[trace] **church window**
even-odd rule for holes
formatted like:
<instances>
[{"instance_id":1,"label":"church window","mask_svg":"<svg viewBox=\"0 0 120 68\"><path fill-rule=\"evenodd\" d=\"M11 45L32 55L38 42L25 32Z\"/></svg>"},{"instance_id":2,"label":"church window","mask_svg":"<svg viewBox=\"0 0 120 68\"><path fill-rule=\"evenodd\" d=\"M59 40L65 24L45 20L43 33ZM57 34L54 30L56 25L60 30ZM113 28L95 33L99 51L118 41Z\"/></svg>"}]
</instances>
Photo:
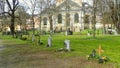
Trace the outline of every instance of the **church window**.
<instances>
[{"instance_id":1,"label":"church window","mask_svg":"<svg viewBox=\"0 0 120 68\"><path fill-rule=\"evenodd\" d=\"M47 25L47 18L45 18L47 17L43 18L43 24L46 25Z\"/></svg>"},{"instance_id":2,"label":"church window","mask_svg":"<svg viewBox=\"0 0 120 68\"><path fill-rule=\"evenodd\" d=\"M58 23L62 23L62 15L60 14L58 14Z\"/></svg>"},{"instance_id":3,"label":"church window","mask_svg":"<svg viewBox=\"0 0 120 68\"><path fill-rule=\"evenodd\" d=\"M79 22L79 14L77 12L74 16L74 22L77 23Z\"/></svg>"}]
</instances>

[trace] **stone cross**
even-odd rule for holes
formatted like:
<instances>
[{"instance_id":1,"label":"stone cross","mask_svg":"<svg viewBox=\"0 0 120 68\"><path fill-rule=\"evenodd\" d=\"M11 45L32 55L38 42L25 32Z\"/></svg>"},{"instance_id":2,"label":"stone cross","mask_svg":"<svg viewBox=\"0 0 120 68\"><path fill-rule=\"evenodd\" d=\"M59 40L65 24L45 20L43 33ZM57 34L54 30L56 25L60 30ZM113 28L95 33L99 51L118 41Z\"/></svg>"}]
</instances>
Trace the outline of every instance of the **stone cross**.
<instances>
[{"instance_id":1,"label":"stone cross","mask_svg":"<svg viewBox=\"0 0 120 68\"><path fill-rule=\"evenodd\" d=\"M104 50L102 50L101 46L99 46L99 47L96 51L98 52L99 56L100 56L102 52L104 52Z\"/></svg>"}]
</instances>

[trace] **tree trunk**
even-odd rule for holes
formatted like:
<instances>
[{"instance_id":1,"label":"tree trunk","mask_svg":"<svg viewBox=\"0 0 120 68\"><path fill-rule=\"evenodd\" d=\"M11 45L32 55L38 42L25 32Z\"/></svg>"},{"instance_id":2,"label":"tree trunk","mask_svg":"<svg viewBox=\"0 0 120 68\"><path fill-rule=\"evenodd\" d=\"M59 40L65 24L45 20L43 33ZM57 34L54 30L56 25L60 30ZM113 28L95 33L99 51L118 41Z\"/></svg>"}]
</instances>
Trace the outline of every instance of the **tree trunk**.
<instances>
[{"instance_id":1,"label":"tree trunk","mask_svg":"<svg viewBox=\"0 0 120 68\"><path fill-rule=\"evenodd\" d=\"M52 16L49 17L50 23L50 37L52 37L53 29L52 18Z\"/></svg>"},{"instance_id":2,"label":"tree trunk","mask_svg":"<svg viewBox=\"0 0 120 68\"><path fill-rule=\"evenodd\" d=\"M119 22L116 26L117 30L117 33L120 34L120 26Z\"/></svg>"},{"instance_id":3,"label":"tree trunk","mask_svg":"<svg viewBox=\"0 0 120 68\"><path fill-rule=\"evenodd\" d=\"M104 24L103 22L103 34L106 34L105 22Z\"/></svg>"},{"instance_id":4,"label":"tree trunk","mask_svg":"<svg viewBox=\"0 0 120 68\"><path fill-rule=\"evenodd\" d=\"M39 33L38 31L39 35L38 40L38 45L42 44L41 43L41 16L40 18L39 29Z\"/></svg>"},{"instance_id":5,"label":"tree trunk","mask_svg":"<svg viewBox=\"0 0 120 68\"><path fill-rule=\"evenodd\" d=\"M95 39L96 35L96 30L95 23L92 25L94 26L93 29L93 36Z\"/></svg>"},{"instance_id":6,"label":"tree trunk","mask_svg":"<svg viewBox=\"0 0 120 68\"><path fill-rule=\"evenodd\" d=\"M96 35L96 12L94 7L94 11L93 22L93 36L95 39Z\"/></svg>"},{"instance_id":7,"label":"tree trunk","mask_svg":"<svg viewBox=\"0 0 120 68\"><path fill-rule=\"evenodd\" d=\"M33 23L33 30L32 41L36 40L35 39L35 24L34 19L32 19Z\"/></svg>"},{"instance_id":8,"label":"tree trunk","mask_svg":"<svg viewBox=\"0 0 120 68\"><path fill-rule=\"evenodd\" d=\"M96 36L96 25L95 27L96 23L96 0L94 0L93 9L93 31L94 29L93 34L94 39Z\"/></svg>"},{"instance_id":9,"label":"tree trunk","mask_svg":"<svg viewBox=\"0 0 120 68\"><path fill-rule=\"evenodd\" d=\"M14 24L15 20L14 13L11 20L11 24L10 27L11 33L13 36L14 37L15 32L15 28Z\"/></svg>"}]
</instances>

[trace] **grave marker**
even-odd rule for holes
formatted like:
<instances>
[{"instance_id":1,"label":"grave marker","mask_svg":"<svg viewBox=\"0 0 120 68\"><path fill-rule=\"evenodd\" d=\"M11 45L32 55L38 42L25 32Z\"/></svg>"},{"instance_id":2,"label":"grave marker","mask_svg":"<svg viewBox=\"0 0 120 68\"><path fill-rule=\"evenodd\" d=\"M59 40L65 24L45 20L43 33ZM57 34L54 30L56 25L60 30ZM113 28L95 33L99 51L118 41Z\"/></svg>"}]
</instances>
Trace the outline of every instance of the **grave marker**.
<instances>
[{"instance_id":1,"label":"grave marker","mask_svg":"<svg viewBox=\"0 0 120 68\"><path fill-rule=\"evenodd\" d=\"M102 52L104 52L104 50L102 50L101 46L100 45L98 49L95 50L98 52L99 56L100 56Z\"/></svg>"},{"instance_id":2,"label":"grave marker","mask_svg":"<svg viewBox=\"0 0 120 68\"><path fill-rule=\"evenodd\" d=\"M70 40L65 40L64 42L65 48L67 51L71 51L70 46Z\"/></svg>"},{"instance_id":3,"label":"grave marker","mask_svg":"<svg viewBox=\"0 0 120 68\"><path fill-rule=\"evenodd\" d=\"M48 41L47 47L51 47L52 45L52 38L50 37L49 36Z\"/></svg>"}]
</instances>

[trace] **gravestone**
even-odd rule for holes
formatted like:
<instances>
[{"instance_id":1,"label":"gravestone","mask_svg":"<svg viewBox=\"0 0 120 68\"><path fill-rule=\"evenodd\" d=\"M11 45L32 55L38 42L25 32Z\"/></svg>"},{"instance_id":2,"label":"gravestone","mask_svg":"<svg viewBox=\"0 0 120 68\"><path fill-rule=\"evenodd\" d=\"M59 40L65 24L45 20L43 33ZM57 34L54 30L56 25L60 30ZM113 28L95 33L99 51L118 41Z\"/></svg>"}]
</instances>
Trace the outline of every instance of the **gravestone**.
<instances>
[{"instance_id":1,"label":"gravestone","mask_svg":"<svg viewBox=\"0 0 120 68\"><path fill-rule=\"evenodd\" d=\"M107 30L108 34L112 34L112 28L109 27Z\"/></svg>"},{"instance_id":2,"label":"gravestone","mask_svg":"<svg viewBox=\"0 0 120 68\"><path fill-rule=\"evenodd\" d=\"M118 35L118 34L116 30L113 30L114 35Z\"/></svg>"},{"instance_id":3,"label":"gravestone","mask_svg":"<svg viewBox=\"0 0 120 68\"><path fill-rule=\"evenodd\" d=\"M69 27L66 32L66 36L69 35L73 35L73 33L70 29Z\"/></svg>"},{"instance_id":4,"label":"gravestone","mask_svg":"<svg viewBox=\"0 0 120 68\"><path fill-rule=\"evenodd\" d=\"M90 36L90 33L87 33L87 36Z\"/></svg>"},{"instance_id":5,"label":"gravestone","mask_svg":"<svg viewBox=\"0 0 120 68\"><path fill-rule=\"evenodd\" d=\"M92 35L92 31L88 31L87 34L87 36L91 36Z\"/></svg>"},{"instance_id":6,"label":"gravestone","mask_svg":"<svg viewBox=\"0 0 120 68\"><path fill-rule=\"evenodd\" d=\"M48 41L47 47L51 47L52 45L52 38L50 37L49 36Z\"/></svg>"},{"instance_id":7,"label":"gravestone","mask_svg":"<svg viewBox=\"0 0 120 68\"><path fill-rule=\"evenodd\" d=\"M67 51L71 51L70 46L70 40L65 40L64 42L65 48Z\"/></svg>"}]
</instances>

